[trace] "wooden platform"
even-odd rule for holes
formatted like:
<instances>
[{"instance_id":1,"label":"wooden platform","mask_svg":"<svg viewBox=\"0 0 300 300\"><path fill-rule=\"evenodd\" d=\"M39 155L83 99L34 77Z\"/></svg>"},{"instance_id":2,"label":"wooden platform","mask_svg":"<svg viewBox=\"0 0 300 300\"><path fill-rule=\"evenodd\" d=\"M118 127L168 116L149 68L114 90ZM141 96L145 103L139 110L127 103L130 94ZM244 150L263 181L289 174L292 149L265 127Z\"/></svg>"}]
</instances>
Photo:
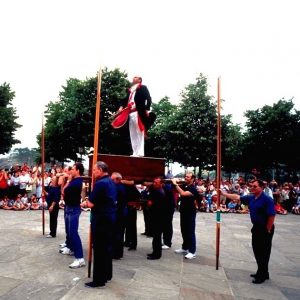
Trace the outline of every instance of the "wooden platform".
<instances>
[{"instance_id":1,"label":"wooden platform","mask_svg":"<svg viewBox=\"0 0 300 300\"><path fill-rule=\"evenodd\" d=\"M151 181L156 177L159 176L164 176L165 170L165 164L166 160L164 158L142 157L135 157L118 155L104 154L98 154L98 161L103 161L108 164L110 173L115 172L121 173L124 179L138 181L136 182ZM89 174L91 177L93 157L90 155L89 162Z\"/></svg>"}]
</instances>

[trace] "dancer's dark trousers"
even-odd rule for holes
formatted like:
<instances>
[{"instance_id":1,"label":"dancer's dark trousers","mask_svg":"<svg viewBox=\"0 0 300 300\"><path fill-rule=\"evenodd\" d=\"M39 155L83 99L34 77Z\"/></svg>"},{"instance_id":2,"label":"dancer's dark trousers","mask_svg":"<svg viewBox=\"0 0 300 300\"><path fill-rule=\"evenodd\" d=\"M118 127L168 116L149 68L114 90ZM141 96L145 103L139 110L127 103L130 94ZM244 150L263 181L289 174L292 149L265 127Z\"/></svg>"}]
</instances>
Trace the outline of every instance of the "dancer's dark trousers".
<instances>
[{"instance_id":1,"label":"dancer's dark trousers","mask_svg":"<svg viewBox=\"0 0 300 300\"><path fill-rule=\"evenodd\" d=\"M271 251L272 244L272 240L274 233L274 225L271 231L271 233L268 232L265 226L257 225L253 225L252 230L251 228L252 236L252 246L254 254L257 264L258 267L257 272L257 277L262 278L266 277L268 274L268 267Z\"/></svg>"}]
</instances>

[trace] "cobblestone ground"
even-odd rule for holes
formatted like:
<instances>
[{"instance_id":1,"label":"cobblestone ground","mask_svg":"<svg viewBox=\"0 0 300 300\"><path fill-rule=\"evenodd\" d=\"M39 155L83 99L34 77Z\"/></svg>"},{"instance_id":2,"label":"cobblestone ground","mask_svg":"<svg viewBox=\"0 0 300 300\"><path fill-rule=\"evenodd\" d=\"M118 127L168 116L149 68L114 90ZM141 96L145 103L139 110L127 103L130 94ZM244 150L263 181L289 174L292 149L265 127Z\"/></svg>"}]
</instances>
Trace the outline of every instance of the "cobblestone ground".
<instances>
[{"instance_id":1,"label":"cobblestone ground","mask_svg":"<svg viewBox=\"0 0 300 300\"><path fill-rule=\"evenodd\" d=\"M64 234L63 211L59 213L58 237L52 239L46 238L42 234L42 211L25 211L17 212L0 210L0 299L114 299L273 299L300 299L300 217L294 215L276 216L276 226L270 263L270 280L260 285L252 284L249 274L257 270L251 247L250 223L249 215L227 214L222 215L220 254L220 265L216 271L215 254L215 235L216 231L215 214L209 213L198 213L196 229L197 235L197 257L193 260L186 260L183 256L175 254L173 250L181 246L181 239L178 211L174 216L174 228L173 247L168 250L164 250L161 260L152 261L146 260L146 254L151 251L151 239L140 235L144 228L142 211L138 211L138 246L137 251L129 251L125 248L124 258L114 262L114 278L104 289L86 289L83 284L88 281L87 274L87 268L71 269L67 266L73 261L73 257L58 254L58 244L64 241ZM87 253L87 242L89 223L89 212L83 212L80 221L80 234L82 238L85 258ZM48 233L48 212L46 212L46 233Z\"/></svg>"}]
</instances>

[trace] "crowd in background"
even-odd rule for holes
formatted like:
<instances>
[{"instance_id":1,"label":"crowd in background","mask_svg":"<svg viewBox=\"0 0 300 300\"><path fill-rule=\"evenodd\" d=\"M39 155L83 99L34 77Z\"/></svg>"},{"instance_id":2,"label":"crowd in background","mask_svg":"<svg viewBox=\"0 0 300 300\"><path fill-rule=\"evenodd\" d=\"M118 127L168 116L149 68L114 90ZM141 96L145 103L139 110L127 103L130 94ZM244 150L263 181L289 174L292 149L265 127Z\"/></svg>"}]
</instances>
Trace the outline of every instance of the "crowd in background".
<instances>
[{"instance_id":1,"label":"crowd in background","mask_svg":"<svg viewBox=\"0 0 300 300\"><path fill-rule=\"evenodd\" d=\"M38 210L43 208L47 209L47 202L43 200L42 193L42 186L41 165L37 165L33 167L28 166L26 162L21 165L15 165L9 170L0 169L0 209L13 210ZM300 214L300 182L294 184L290 182L279 184L274 180L268 182L264 180L265 186L264 191L273 198L277 214L285 214L289 213ZM215 212L217 209L217 197L216 182L208 179L197 179L195 183L199 196L195 204L196 207L199 212ZM242 176L236 180L223 180L220 188L227 192L237 194L241 196L249 194L249 187L250 181L245 181ZM49 188L52 176L59 176L58 184L63 188L65 179L64 175L64 171L61 167L54 165L46 170L44 176L44 186L46 193ZM236 203L220 196L220 210L224 213L248 213L248 207L242 204ZM89 210L85 205L87 198L88 182L84 182L82 192L82 210ZM59 206L62 210L64 207L64 201L62 196ZM176 207L178 208L177 202Z\"/></svg>"},{"instance_id":2,"label":"crowd in background","mask_svg":"<svg viewBox=\"0 0 300 300\"><path fill-rule=\"evenodd\" d=\"M300 214L300 182L293 184L290 182L286 182L282 184L278 184L275 180L269 181L271 182L264 181L264 192L273 199L277 215L278 214L285 214L289 213ZM205 212L215 212L217 209L217 197L216 182L207 180L198 179L195 183L199 193L199 201L197 201L197 210ZM221 189L228 193L237 194L240 196L248 195L250 193L249 188L251 184L251 180L245 181L243 177L236 180L225 180L221 182ZM249 211L247 206L227 199L223 196L220 196L220 208L221 212L248 213Z\"/></svg>"},{"instance_id":3,"label":"crowd in background","mask_svg":"<svg viewBox=\"0 0 300 300\"><path fill-rule=\"evenodd\" d=\"M51 183L52 176L58 176L58 185L63 189L68 176L63 168L55 165L45 170L44 174L44 178L42 178L42 169L40 164L33 167L28 166L26 162L22 165L15 165L8 170L0 169L0 209L11 210L32 210L47 209L48 207L45 197L42 197L42 185L44 185L44 189L47 194ZM86 200L87 190L87 183L84 183L82 188L83 210L89 210L83 207ZM64 201L62 197L59 203L60 208L64 209Z\"/></svg>"}]
</instances>

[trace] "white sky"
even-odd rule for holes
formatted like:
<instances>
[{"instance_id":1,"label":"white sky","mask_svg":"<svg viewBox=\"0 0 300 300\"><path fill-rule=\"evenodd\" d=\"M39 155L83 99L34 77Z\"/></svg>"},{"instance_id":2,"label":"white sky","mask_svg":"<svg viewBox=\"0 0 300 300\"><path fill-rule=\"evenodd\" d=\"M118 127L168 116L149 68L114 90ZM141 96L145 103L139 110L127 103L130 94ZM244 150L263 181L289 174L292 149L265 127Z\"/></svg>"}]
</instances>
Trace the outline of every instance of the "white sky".
<instances>
[{"instance_id":1,"label":"white sky","mask_svg":"<svg viewBox=\"0 0 300 300\"><path fill-rule=\"evenodd\" d=\"M6 81L17 94L12 104L17 108L18 122L24 126L15 135L22 143L16 147L36 147L36 136L41 130L42 113L49 101L57 99L61 87L71 77L82 79L95 76L100 66L112 69L117 67L128 72L129 77L139 74L149 89L154 102L158 102L163 96L169 96L174 104L179 98L179 94L187 84L194 83L198 74L202 73L207 76L210 87L209 94L217 97L217 78L221 75L221 96L225 101L223 113L232 113L234 122L244 124L243 114L246 110L259 108L266 104L271 105L283 97L287 100L293 97L296 108L300 110L300 43L299 36L300 20L297 0L181 0L142 1L130 0L53 0L49 1L33 0L5 0L0 3L1 16L0 21L1 34L0 61L0 84Z\"/></svg>"}]
</instances>

